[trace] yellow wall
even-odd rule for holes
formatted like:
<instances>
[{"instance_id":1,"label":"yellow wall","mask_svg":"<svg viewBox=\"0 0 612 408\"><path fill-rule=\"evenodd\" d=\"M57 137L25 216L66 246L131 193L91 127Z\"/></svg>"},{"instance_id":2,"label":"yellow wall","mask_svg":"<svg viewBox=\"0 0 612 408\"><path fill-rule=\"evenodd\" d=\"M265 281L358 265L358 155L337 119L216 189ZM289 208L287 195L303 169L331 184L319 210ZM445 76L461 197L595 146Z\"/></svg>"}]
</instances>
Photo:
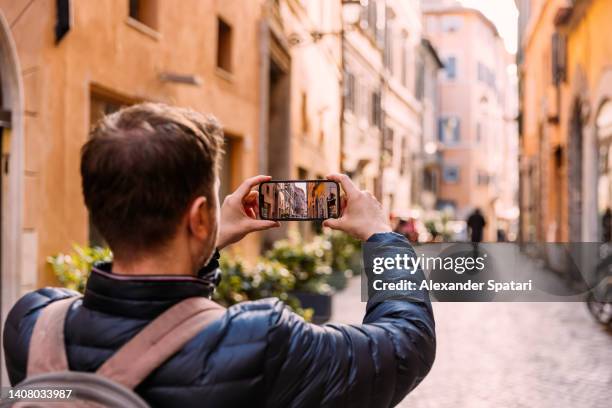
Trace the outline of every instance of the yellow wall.
<instances>
[{"instance_id":1,"label":"yellow wall","mask_svg":"<svg viewBox=\"0 0 612 408\"><path fill-rule=\"evenodd\" d=\"M82 201L79 171L79 150L87 138L90 114L89 100L92 89L122 100L150 100L191 107L202 112L211 112L220 119L227 131L238 138L236 145L241 158L232 160L235 164L233 186L240 180L258 172L258 92L259 70L257 41L260 6L257 1L233 2L217 0L183 0L179 2L159 2L159 24L156 32L143 28L128 17L128 2L122 0L72 1L73 27L59 44L54 44L55 0L40 0L32 2L0 0L0 7L12 28L21 66L25 95L25 163L24 232L36 238L30 241L34 247L23 251L37 254L38 286L53 283L53 277L44 264L48 255L69 250L72 243L86 243L88 238L87 213ZM233 27L233 54L234 72L230 75L219 74L216 63L217 14ZM164 82L158 76L163 72L196 75L202 79L202 84L197 86ZM259 250L259 238L253 235L238 250L253 255Z\"/></svg>"},{"instance_id":2,"label":"yellow wall","mask_svg":"<svg viewBox=\"0 0 612 408\"><path fill-rule=\"evenodd\" d=\"M529 237L540 241L544 240L563 241L566 237L565 225L567 215L563 209L566 207L567 187L564 176L558 177L565 171L563 167L555 173L553 152L555 147L565 142L558 124L550 120L559 112L556 108L556 95L552 80L551 55L551 39L555 29L553 22L557 10L564 5L564 0L549 0L535 10L527 29L529 33L524 44L524 62L520 68L523 84L522 106L523 126L521 145L522 176L524 181L527 175L526 165L529 163L536 168L531 178L531 188L524 189L523 195L529 195L528 202L522 202L524 239L528 239L525 232L528 227L525 222L529 206L533 209L532 217L537 230L534 236Z\"/></svg>"},{"instance_id":3,"label":"yellow wall","mask_svg":"<svg viewBox=\"0 0 612 408\"><path fill-rule=\"evenodd\" d=\"M584 124L583 139L583 149L586 155L583 166L584 177L587 181L583 183L582 234L581 239L590 241L601 239L598 232L601 222L597 207L597 139L595 122L602 103L612 98L612 38L609 32L609 27L612 20L612 2L604 0L579 1L575 16L566 29L568 33L568 77L570 81L565 89L562 123L562 135L569 135L573 104L578 98L582 99Z\"/></svg>"},{"instance_id":4,"label":"yellow wall","mask_svg":"<svg viewBox=\"0 0 612 408\"><path fill-rule=\"evenodd\" d=\"M588 197L592 195L594 173L586 173L587 183L583 184L582 235L578 237L569 237L569 217L568 176L569 168L569 136L574 104L579 98L585 107L584 113L583 149L587 150L592 148L593 141L591 137L594 119L602 99L601 83L604 72L612 67L612 39L608 32L609 23L612 19L612 2L604 0L589 0L578 2L569 21L565 26L554 27L554 18L559 8L565 6L564 0L548 0L534 13L527 29L527 37L524 44L525 60L521 68L523 83L522 107L524 124L521 151L523 164L530 160L539 166L542 172L541 177L533 176L531 180L540 196L533 196L521 206L525 213L530 205L541 210L536 222L538 230L536 239L563 241L585 239L585 224L595 222L587 219L597 216L588 203ZM557 91L552 84L551 71L551 37L556 30L567 35L567 79L559 88L560 97L559 110L556 106ZM554 151L557 146L564 148L564 156L560 168L554 169ZM593 164L587 158L582 171ZM548 119L558 114L558 123ZM528 178L523 167L523 181ZM540 137L546 141L541 145Z\"/></svg>"},{"instance_id":5,"label":"yellow wall","mask_svg":"<svg viewBox=\"0 0 612 408\"><path fill-rule=\"evenodd\" d=\"M612 2L604 0L593 0L581 19L576 24L571 26L568 41L568 61L569 69L568 78L573 79L579 66L584 70L588 84L588 93L592 96L603 72L603 68L608 67L612 64L612 40L609 27L612 20Z\"/></svg>"}]
</instances>

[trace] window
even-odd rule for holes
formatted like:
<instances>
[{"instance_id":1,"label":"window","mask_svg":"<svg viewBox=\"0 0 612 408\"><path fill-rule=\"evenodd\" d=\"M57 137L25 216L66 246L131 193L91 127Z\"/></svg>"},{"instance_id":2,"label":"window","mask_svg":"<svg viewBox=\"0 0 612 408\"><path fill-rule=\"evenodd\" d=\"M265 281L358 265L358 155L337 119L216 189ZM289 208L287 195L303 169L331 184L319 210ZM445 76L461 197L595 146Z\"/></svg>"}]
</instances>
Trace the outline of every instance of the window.
<instances>
[{"instance_id":1,"label":"window","mask_svg":"<svg viewBox=\"0 0 612 408\"><path fill-rule=\"evenodd\" d=\"M217 67L229 73L232 73L232 29L230 25L220 18L218 18L217 54Z\"/></svg>"},{"instance_id":2,"label":"window","mask_svg":"<svg viewBox=\"0 0 612 408\"><path fill-rule=\"evenodd\" d=\"M451 56L446 59L444 66L446 74L446 78L449 79L455 79L457 75L457 69L456 65L457 65L456 57L452 56Z\"/></svg>"},{"instance_id":3,"label":"window","mask_svg":"<svg viewBox=\"0 0 612 408\"><path fill-rule=\"evenodd\" d=\"M380 91L371 92L370 123L372 125L380 128L382 121L381 95Z\"/></svg>"},{"instance_id":4,"label":"window","mask_svg":"<svg viewBox=\"0 0 612 408\"><path fill-rule=\"evenodd\" d=\"M477 123L476 128L476 142L477 144L481 143L482 137L482 127L481 123Z\"/></svg>"},{"instance_id":5,"label":"window","mask_svg":"<svg viewBox=\"0 0 612 408\"><path fill-rule=\"evenodd\" d=\"M463 22L461 17L459 16L443 16L441 21L442 29L445 32L455 32L460 30Z\"/></svg>"},{"instance_id":6,"label":"window","mask_svg":"<svg viewBox=\"0 0 612 408\"><path fill-rule=\"evenodd\" d=\"M443 178L444 182L449 183L457 183L459 180L459 170L458 166L445 166L443 170Z\"/></svg>"},{"instance_id":7,"label":"window","mask_svg":"<svg viewBox=\"0 0 612 408\"><path fill-rule=\"evenodd\" d=\"M302 92L301 103L301 118L302 132L303 134L307 134L310 130L310 126L308 114L308 96L306 92Z\"/></svg>"},{"instance_id":8,"label":"window","mask_svg":"<svg viewBox=\"0 0 612 408\"><path fill-rule=\"evenodd\" d=\"M401 70L401 82L404 87L406 87L408 82L408 52L407 45L404 43L402 46L402 50L401 63L402 61Z\"/></svg>"},{"instance_id":9,"label":"window","mask_svg":"<svg viewBox=\"0 0 612 408\"><path fill-rule=\"evenodd\" d=\"M491 69L484 64L478 61L477 74L478 80L488 85L492 89L496 89L496 78L495 74L492 69Z\"/></svg>"},{"instance_id":10,"label":"window","mask_svg":"<svg viewBox=\"0 0 612 408\"><path fill-rule=\"evenodd\" d=\"M438 134L438 140L443 143L448 144L457 144L460 140L460 119L456 117L448 117L439 119Z\"/></svg>"},{"instance_id":11,"label":"window","mask_svg":"<svg viewBox=\"0 0 612 408\"><path fill-rule=\"evenodd\" d=\"M429 168L424 170L423 177L423 188L427 191L432 192L437 194L438 190L438 182L439 174L435 169Z\"/></svg>"},{"instance_id":12,"label":"window","mask_svg":"<svg viewBox=\"0 0 612 408\"><path fill-rule=\"evenodd\" d=\"M401 147L400 174L404 175L408 169L408 162L409 156L408 158L409 153L407 147L407 137L405 134L401 141Z\"/></svg>"},{"instance_id":13,"label":"window","mask_svg":"<svg viewBox=\"0 0 612 408\"><path fill-rule=\"evenodd\" d=\"M424 99L425 91L425 63L419 55L415 63L416 67L415 90L415 95L418 100L421 101Z\"/></svg>"},{"instance_id":14,"label":"window","mask_svg":"<svg viewBox=\"0 0 612 408\"><path fill-rule=\"evenodd\" d=\"M355 112L355 77L351 72L346 72L345 75L344 89L345 101L345 109L350 110L348 111Z\"/></svg>"},{"instance_id":15,"label":"window","mask_svg":"<svg viewBox=\"0 0 612 408\"><path fill-rule=\"evenodd\" d=\"M384 64L391 74L392 76L394 73L394 43L393 39L394 37L393 26L392 21L388 21L385 28L384 59Z\"/></svg>"},{"instance_id":16,"label":"window","mask_svg":"<svg viewBox=\"0 0 612 408\"><path fill-rule=\"evenodd\" d=\"M390 128L385 128L383 139L383 151L391 158L393 157L394 143L394 130Z\"/></svg>"},{"instance_id":17,"label":"window","mask_svg":"<svg viewBox=\"0 0 612 408\"><path fill-rule=\"evenodd\" d=\"M376 0L370 0L368 1L367 10L367 18L368 28L374 36L376 35L377 25L377 9Z\"/></svg>"},{"instance_id":18,"label":"window","mask_svg":"<svg viewBox=\"0 0 612 408\"><path fill-rule=\"evenodd\" d=\"M129 15L132 19L136 20L145 25L155 30L159 29L158 28L158 0L129 0Z\"/></svg>"},{"instance_id":19,"label":"window","mask_svg":"<svg viewBox=\"0 0 612 408\"><path fill-rule=\"evenodd\" d=\"M567 40L564 34L554 33L552 37L552 72L553 84L558 86L561 83L566 81L567 75Z\"/></svg>"}]
</instances>

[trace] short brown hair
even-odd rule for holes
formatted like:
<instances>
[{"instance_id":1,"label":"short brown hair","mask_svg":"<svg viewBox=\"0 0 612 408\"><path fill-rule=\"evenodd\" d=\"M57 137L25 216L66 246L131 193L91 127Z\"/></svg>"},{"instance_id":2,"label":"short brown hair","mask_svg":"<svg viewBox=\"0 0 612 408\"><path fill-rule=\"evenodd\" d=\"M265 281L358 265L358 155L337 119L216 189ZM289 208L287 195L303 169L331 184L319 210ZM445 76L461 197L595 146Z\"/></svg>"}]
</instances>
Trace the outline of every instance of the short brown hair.
<instances>
[{"instance_id":1,"label":"short brown hair","mask_svg":"<svg viewBox=\"0 0 612 408\"><path fill-rule=\"evenodd\" d=\"M181 218L194 198L201 195L206 196L210 204L216 204L217 200L214 184L218 174L223 141L223 133L217 121L211 117L206 117L191 110L154 103L143 103L126 108L104 117L92 130L90 140L83 146L81 154L81 170L83 195L93 223L117 255L121 251L123 256L129 256L130 252L153 251L175 235Z\"/></svg>"}]
</instances>

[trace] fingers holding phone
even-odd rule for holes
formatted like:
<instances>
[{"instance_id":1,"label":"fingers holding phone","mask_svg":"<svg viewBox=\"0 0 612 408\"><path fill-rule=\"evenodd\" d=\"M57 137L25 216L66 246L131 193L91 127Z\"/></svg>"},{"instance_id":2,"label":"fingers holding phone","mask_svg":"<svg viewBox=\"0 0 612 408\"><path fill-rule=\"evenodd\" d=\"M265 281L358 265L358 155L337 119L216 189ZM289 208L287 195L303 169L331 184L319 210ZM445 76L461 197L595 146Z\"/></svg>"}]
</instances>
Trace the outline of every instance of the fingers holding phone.
<instances>
[{"instance_id":1,"label":"fingers holding phone","mask_svg":"<svg viewBox=\"0 0 612 408\"><path fill-rule=\"evenodd\" d=\"M388 232L392 231L385 213L380 203L371 193L364 191L360 191L350 179L349 177L343 174L333 174L328 176L328 179L339 182L346 194L346 201L340 217L336 219L328 219L323 222L324 226L345 232L354 237L361 240L366 240L375 233Z\"/></svg>"},{"instance_id":2,"label":"fingers holding phone","mask_svg":"<svg viewBox=\"0 0 612 408\"><path fill-rule=\"evenodd\" d=\"M277 221L259 219L258 213L259 211L258 192L252 189L263 182L270 180L271 176L256 176L246 180L231 194L226 197L221 207L221 212L219 234L219 238L216 246L221 249L231 244L239 241L248 234L255 231L260 231L281 226Z\"/></svg>"}]
</instances>

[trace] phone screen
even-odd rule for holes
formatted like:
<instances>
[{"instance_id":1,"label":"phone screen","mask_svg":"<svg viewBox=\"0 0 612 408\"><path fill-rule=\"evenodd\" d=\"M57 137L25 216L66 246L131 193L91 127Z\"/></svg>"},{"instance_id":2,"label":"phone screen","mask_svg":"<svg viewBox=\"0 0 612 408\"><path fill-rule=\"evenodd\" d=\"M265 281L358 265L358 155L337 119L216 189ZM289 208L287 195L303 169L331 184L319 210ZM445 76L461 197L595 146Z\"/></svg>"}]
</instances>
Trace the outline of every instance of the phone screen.
<instances>
[{"instance_id":1,"label":"phone screen","mask_svg":"<svg viewBox=\"0 0 612 408\"><path fill-rule=\"evenodd\" d=\"M340 197L340 190L337 182L328 180L295 180L293 181L271 181L260 184L259 189L259 213L261 219L270 220L292 220L296 221L319 220L339 217Z\"/></svg>"}]
</instances>

